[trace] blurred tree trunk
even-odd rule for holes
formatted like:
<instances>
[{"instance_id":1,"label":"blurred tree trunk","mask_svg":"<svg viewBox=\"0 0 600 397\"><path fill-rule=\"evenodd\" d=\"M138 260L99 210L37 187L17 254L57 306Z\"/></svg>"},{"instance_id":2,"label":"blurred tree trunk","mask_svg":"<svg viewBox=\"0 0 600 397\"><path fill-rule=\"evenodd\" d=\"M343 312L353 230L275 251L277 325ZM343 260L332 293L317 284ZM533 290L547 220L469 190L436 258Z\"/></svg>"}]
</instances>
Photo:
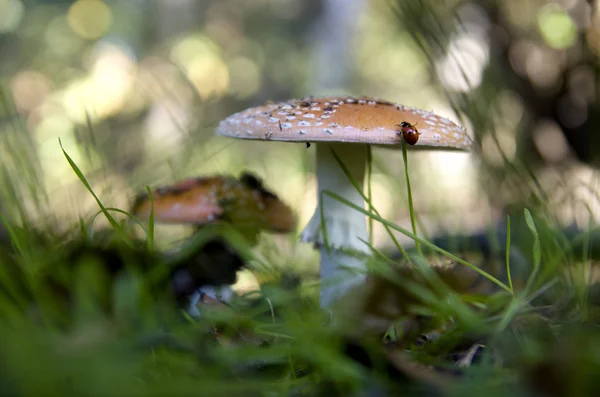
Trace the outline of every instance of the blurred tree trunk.
<instances>
[{"instance_id":1,"label":"blurred tree trunk","mask_svg":"<svg viewBox=\"0 0 600 397\"><path fill-rule=\"evenodd\" d=\"M154 21L155 25L155 32L156 38L160 40L177 35L183 32L188 32L197 30L201 19L202 11L207 6L208 1L187 0L155 0L155 5L154 9L155 15Z\"/></svg>"},{"instance_id":2,"label":"blurred tree trunk","mask_svg":"<svg viewBox=\"0 0 600 397\"><path fill-rule=\"evenodd\" d=\"M330 93L339 93L341 89L346 92L350 76L354 70L354 63L353 42L359 28L359 19L366 8L367 2L363 0L324 0L323 5L324 9L321 18L317 21L317 25L311 38L315 45L314 55L315 63L311 75L315 78L309 82L308 91L315 95Z\"/></svg>"}]
</instances>

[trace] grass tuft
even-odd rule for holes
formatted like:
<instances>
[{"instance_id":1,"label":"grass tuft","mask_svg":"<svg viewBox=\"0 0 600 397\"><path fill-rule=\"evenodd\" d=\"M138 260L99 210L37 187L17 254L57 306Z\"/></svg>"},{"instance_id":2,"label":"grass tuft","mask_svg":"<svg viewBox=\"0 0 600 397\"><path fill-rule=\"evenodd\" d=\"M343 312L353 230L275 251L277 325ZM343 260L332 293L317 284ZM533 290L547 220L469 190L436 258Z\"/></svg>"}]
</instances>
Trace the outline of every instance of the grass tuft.
<instances>
[{"instance_id":1,"label":"grass tuft","mask_svg":"<svg viewBox=\"0 0 600 397\"><path fill-rule=\"evenodd\" d=\"M369 265L371 288L358 289L341 304L351 314L349 322L332 323L332 318L319 308L318 296L306 278L293 283L278 262L295 259L285 252L260 258L243 234L227 224L216 224L196 231L170 253L156 250L153 215L146 226L124 210L104 206L63 148L63 153L84 185L96 199L101 210L89 220L81 219L70 234L55 237L51 231L21 227L2 216L7 240L0 240L0 379L4 394L21 396L54 395L170 395L253 396L444 395L479 396L482 392L496 396L564 395L598 395L600 298L598 284L586 270L599 260L597 227L569 235L534 209L520 209L507 217L506 236L498 232L498 240L506 243L484 259L470 259L462 248L448 249L382 218L372 204L369 191L362 193L369 208L363 209L328 191L322 192L383 225L391 236L395 230L418 242L425 253L428 249L457 263L454 268L431 266L428 258L413 250L401 251L407 266L365 241L371 250ZM173 299L169 274L181 262L198 260L198 252L209 240L224 239L249 266L270 274L257 291L237 296L230 303L208 302L200 307L201 317L192 317ZM115 212L136 221L147 234L141 242L131 235L131 229L116 221ZM457 281L452 269L473 271L477 276L475 284L464 287ZM100 213L109 219L110 229L90 233L91 227ZM219 271L226 262L216 258L209 269ZM374 333L378 320L391 326Z\"/></svg>"},{"instance_id":2,"label":"grass tuft","mask_svg":"<svg viewBox=\"0 0 600 397\"><path fill-rule=\"evenodd\" d=\"M127 235L122 228L106 208L98 197L93 190L85 177L77 165L68 154L63 147L59 137L59 144L63 153L69 164L78 178L81 182L95 199L102 212L113 228L118 231L121 236L125 238L126 242L128 239Z\"/></svg>"}]
</instances>

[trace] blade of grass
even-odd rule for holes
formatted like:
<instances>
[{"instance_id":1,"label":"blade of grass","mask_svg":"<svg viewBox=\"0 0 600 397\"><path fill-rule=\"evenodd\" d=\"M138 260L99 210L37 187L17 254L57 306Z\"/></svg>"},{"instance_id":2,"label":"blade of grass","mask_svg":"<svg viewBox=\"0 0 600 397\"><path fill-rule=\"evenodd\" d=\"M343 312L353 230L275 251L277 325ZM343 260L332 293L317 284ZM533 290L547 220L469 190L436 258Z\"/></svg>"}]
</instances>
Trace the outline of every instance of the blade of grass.
<instances>
[{"instance_id":1,"label":"blade of grass","mask_svg":"<svg viewBox=\"0 0 600 397\"><path fill-rule=\"evenodd\" d=\"M403 137L402 144L402 153L406 179L408 199L410 217L412 230L416 237L417 232L412 194L412 192L410 180L408 168L407 149L406 142ZM419 242L415 239L415 245L418 252L420 256L423 256Z\"/></svg>"},{"instance_id":2,"label":"blade of grass","mask_svg":"<svg viewBox=\"0 0 600 397\"><path fill-rule=\"evenodd\" d=\"M509 304L497 327L496 331L499 332L503 331L511 322L518 313L523 311L528 312L533 312L542 308L538 307L534 308L529 307L525 307L533 300L541 295L558 282L557 277L544 285L537 291L528 297L524 298L522 296L518 298L512 300Z\"/></svg>"},{"instance_id":3,"label":"blade of grass","mask_svg":"<svg viewBox=\"0 0 600 397\"><path fill-rule=\"evenodd\" d=\"M378 257L379 257L389 264L395 264L396 262L390 258L380 250L376 249L373 244L360 238L359 239L359 240L366 244L370 249L373 254ZM370 218L368 219L373 219L371 218Z\"/></svg>"},{"instance_id":4,"label":"blade of grass","mask_svg":"<svg viewBox=\"0 0 600 397\"><path fill-rule=\"evenodd\" d=\"M526 284L525 293L529 290L535 279L539 271L541 263L541 251L539 234L535 225L535 223L528 209L525 207L524 212L525 220L528 227L532 233L534 238L533 253L533 269L531 274Z\"/></svg>"},{"instance_id":5,"label":"blade of grass","mask_svg":"<svg viewBox=\"0 0 600 397\"><path fill-rule=\"evenodd\" d=\"M415 220L421 236L427 239L430 239L428 231L426 226L420 218L416 212L415 215ZM382 172L384 174L388 175L392 173L392 167L389 166L389 164L383 161L377 161L374 158L373 162L375 167L379 168ZM394 186L398 188L403 192L405 189L400 180L394 178L391 186Z\"/></svg>"},{"instance_id":6,"label":"blade of grass","mask_svg":"<svg viewBox=\"0 0 600 397\"><path fill-rule=\"evenodd\" d=\"M3 193L8 197L4 198L11 204L14 205L19 215L20 221L25 225L28 221L27 213L23 204L23 200L20 198L16 188L15 189L16 184L8 168L3 163L2 170L3 178L4 180L2 185Z\"/></svg>"},{"instance_id":7,"label":"blade of grass","mask_svg":"<svg viewBox=\"0 0 600 397\"><path fill-rule=\"evenodd\" d=\"M149 186L146 186L146 190L147 190L151 205L150 210L148 222L147 237L147 241L148 249L152 251L154 244L154 235L155 217L154 204L153 195L151 190Z\"/></svg>"},{"instance_id":8,"label":"blade of grass","mask_svg":"<svg viewBox=\"0 0 600 397\"><path fill-rule=\"evenodd\" d=\"M508 292L512 290L505 284L490 274L470 263L456 256L428 241L415 235L407 230L379 216L369 212L352 203L344 198L330 191L325 190L321 193L331 197L360 212L389 227L390 228L399 232L414 240L418 240L423 245L437 252L458 263L465 265L492 282Z\"/></svg>"},{"instance_id":9,"label":"blade of grass","mask_svg":"<svg viewBox=\"0 0 600 397\"><path fill-rule=\"evenodd\" d=\"M79 230L83 239L87 239L88 238L88 234L86 230L86 228L85 221L83 220L84 219L80 217L79 216L78 221Z\"/></svg>"},{"instance_id":10,"label":"blade of grass","mask_svg":"<svg viewBox=\"0 0 600 397\"><path fill-rule=\"evenodd\" d=\"M582 241L581 248L582 252L581 254L582 260L578 266L580 275L579 276L580 280L578 284L583 287L577 289L579 301L582 307L587 307L590 290L582 286L590 285L594 282L592 280L593 274L593 269L590 260L589 271L586 271L586 265L591 255L592 236L591 231L593 227L591 217L588 224L588 232L583 233L588 235ZM589 274L588 279L586 279L586 274Z\"/></svg>"},{"instance_id":11,"label":"blade of grass","mask_svg":"<svg viewBox=\"0 0 600 397\"><path fill-rule=\"evenodd\" d=\"M125 215L131 219L139 225L144 231L148 235L149 231L148 231L143 223L134 216L128 212L118 208L110 207L105 207L106 211L110 211L119 213ZM93 225L96 219L100 214L104 214L103 210L98 210L91 219L87 234L91 238L93 235Z\"/></svg>"},{"instance_id":12,"label":"blade of grass","mask_svg":"<svg viewBox=\"0 0 600 397\"><path fill-rule=\"evenodd\" d=\"M514 291L511 274L510 261L511 234L511 225L510 216L507 216L507 229L506 246L505 251L506 249L506 269L509 286L510 289L513 296L514 296Z\"/></svg>"},{"instance_id":13,"label":"blade of grass","mask_svg":"<svg viewBox=\"0 0 600 397\"><path fill-rule=\"evenodd\" d=\"M29 254L28 250L26 250L19 237L12 226L7 220L4 216L0 215L0 217L10 237L11 242L15 248L23 258L25 263L29 263L33 260Z\"/></svg>"},{"instance_id":14,"label":"blade of grass","mask_svg":"<svg viewBox=\"0 0 600 397\"><path fill-rule=\"evenodd\" d=\"M371 202L372 198L372 151L370 146L368 146L367 153L367 191L368 201ZM374 222L372 218L368 218L369 243L372 247L373 243L373 230Z\"/></svg>"},{"instance_id":15,"label":"blade of grass","mask_svg":"<svg viewBox=\"0 0 600 397\"><path fill-rule=\"evenodd\" d=\"M128 238L126 234L121 227L108 211L99 198L95 193L89 184L87 180L79 168L65 150L62 144L62 142L59 137L59 144L63 153L69 164L75 173L82 183L94 198L101 210L113 228L115 228L122 236L127 244L132 245Z\"/></svg>"}]
</instances>

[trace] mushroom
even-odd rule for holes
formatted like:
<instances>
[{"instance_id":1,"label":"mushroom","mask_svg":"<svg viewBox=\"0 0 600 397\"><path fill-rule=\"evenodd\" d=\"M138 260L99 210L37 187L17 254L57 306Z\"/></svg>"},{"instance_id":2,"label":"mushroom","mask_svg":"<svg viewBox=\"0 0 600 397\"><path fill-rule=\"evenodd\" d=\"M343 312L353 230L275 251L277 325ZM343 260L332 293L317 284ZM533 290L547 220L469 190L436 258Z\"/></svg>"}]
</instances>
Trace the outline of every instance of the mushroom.
<instances>
[{"instance_id":1,"label":"mushroom","mask_svg":"<svg viewBox=\"0 0 600 397\"><path fill-rule=\"evenodd\" d=\"M239 179L229 176L219 175L189 179L170 186L160 187L152 192L153 203L147 194L138 195L132 207L132 213L138 218L147 219L153 204L155 220L160 223L185 224L200 226L216 222L224 222L229 223L245 233L254 243L257 233L261 230L267 230L278 233L287 233L293 231L296 225L295 213L273 193L265 188L261 180L252 174L244 172Z\"/></svg>"},{"instance_id":2,"label":"mushroom","mask_svg":"<svg viewBox=\"0 0 600 397\"><path fill-rule=\"evenodd\" d=\"M260 230L266 230L277 233L288 233L296 228L296 220L294 212L272 192L266 189L260 179L246 172L239 179L229 176L219 175L189 179L170 186L160 187L152 192L153 203L147 194L141 194L134 201L131 211L139 219L148 219L153 204L154 218L157 223L176 224L188 224L200 227L218 223L226 223L231 225L247 238L251 244L255 244ZM205 294L215 298L221 291L231 296L231 291L221 289L222 285L234 284L237 272L244 264L236 260L231 248L225 249L227 243L218 239L209 242L196 254L197 258L191 258L191 269L189 263L184 267L179 266L174 276L177 288L187 294L195 286L200 285L204 286L191 299L192 305ZM211 259L215 262L214 266L221 266L212 270Z\"/></svg>"},{"instance_id":3,"label":"mushroom","mask_svg":"<svg viewBox=\"0 0 600 397\"><path fill-rule=\"evenodd\" d=\"M330 191L359 206L364 206L363 197L346 176L333 155L334 151L362 191L363 181L370 145L389 145L400 147L405 140L411 149L420 149L424 148L468 151L473 143L464 129L450 120L430 112L368 97L360 98L337 96L319 98L311 97L264 105L248 109L232 115L220 122L217 131L218 135L245 139L316 143L316 170L319 194L317 208L301 235L302 242L311 242L320 249L321 257L320 271L322 284L321 293L321 307L327 307L351 287L364 281L368 248L364 241L368 239L365 215L330 197L322 195L322 191ZM322 232L321 209L323 210L329 248L324 246L325 240ZM350 273L346 269L359 271Z\"/></svg>"}]
</instances>

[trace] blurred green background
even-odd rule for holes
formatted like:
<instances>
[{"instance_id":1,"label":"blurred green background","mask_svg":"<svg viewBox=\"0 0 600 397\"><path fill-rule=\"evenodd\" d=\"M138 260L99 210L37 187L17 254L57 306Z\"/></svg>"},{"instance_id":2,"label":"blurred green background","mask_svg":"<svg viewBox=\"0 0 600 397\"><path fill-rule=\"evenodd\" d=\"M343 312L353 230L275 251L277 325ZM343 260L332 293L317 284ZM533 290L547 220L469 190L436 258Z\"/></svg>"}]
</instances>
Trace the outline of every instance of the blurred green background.
<instances>
[{"instance_id":1,"label":"blurred green background","mask_svg":"<svg viewBox=\"0 0 600 397\"><path fill-rule=\"evenodd\" d=\"M88 217L97 211L96 203L71 170L60 149L59 138L106 205L126 209L136 192L190 176L252 170L299 212L301 229L315 207L314 146L307 150L303 144L248 142L213 136L218 121L232 113L271 100L332 93L376 96L403 104L431 110L464 125L477 144L472 154L427 152L409 153L416 212L428 234L476 232L503 219L512 203L547 210L562 224L582 227L600 219L598 164L600 157L599 85L600 25L596 2L581 0L392 1L380 0L89 0L67 1L0 0L0 210L10 221L49 225L56 230L68 229L80 216ZM404 226L409 225L401 152L376 149L373 176L374 203L382 216ZM314 257L310 247L295 247L296 237L274 240L301 256ZM376 225L375 244L389 246L389 237ZM173 227L158 229L164 242L179 232Z\"/></svg>"}]
</instances>

